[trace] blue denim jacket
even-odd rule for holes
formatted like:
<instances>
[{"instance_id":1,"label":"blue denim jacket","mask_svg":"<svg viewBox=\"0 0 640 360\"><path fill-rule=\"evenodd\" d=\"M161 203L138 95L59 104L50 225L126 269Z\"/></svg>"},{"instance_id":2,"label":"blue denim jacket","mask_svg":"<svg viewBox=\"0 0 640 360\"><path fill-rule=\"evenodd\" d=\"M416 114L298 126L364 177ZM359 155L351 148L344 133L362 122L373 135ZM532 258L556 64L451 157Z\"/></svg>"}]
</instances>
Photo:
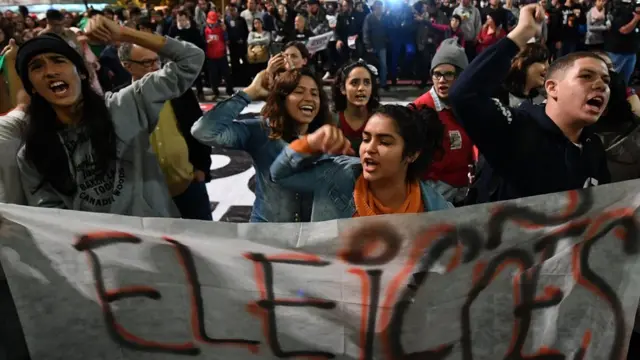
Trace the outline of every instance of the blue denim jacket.
<instances>
[{"instance_id":1,"label":"blue denim jacket","mask_svg":"<svg viewBox=\"0 0 640 360\"><path fill-rule=\"evenodd\" d=\"M356 181L362 173L362 166L359 158L346 156L321 156L299 153L287 146L271 166L271 180L282 186L297 191L314 191L314 197L313 212L311 221L322 221L334 219L351 218L356 213L356 209L353 194ZM435 211L453 208L452 204L446 201L442 195L426 183L420 182L422 196L426 211Z\"/></svg>"},{"instance_id":2,"label":"blue denim jacket","mask_svg":"<svg viewBox=\"0 0 640 360\"><path fill-rule=\"evenodd\" d=\"M304 193L288 190L270 181L269 172L270 166L283 149L287 147L288 143L282 140L272 140L268 138L269 130L260 118L241 120L236 120L246 106L250 104L251 99L241 91L229 99L219 103L194 124L191 130L193 136L203 144L247 152L252 158L256 175L255 199L250 220L252 222L309 222L311 217L312 192Z\"/></svg>"}]
</instances>

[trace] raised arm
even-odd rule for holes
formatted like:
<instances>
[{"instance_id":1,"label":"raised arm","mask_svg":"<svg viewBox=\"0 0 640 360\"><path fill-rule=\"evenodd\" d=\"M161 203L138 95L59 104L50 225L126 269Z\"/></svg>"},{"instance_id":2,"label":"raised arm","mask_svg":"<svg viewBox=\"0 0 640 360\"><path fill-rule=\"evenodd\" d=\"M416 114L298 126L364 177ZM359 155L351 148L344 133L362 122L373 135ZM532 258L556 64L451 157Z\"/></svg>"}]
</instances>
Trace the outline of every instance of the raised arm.
<instances>
[{"instance_id":1,"label":"raised arm","mask_svg":"<svg viewBox=\"0 0 640 360\"><path fill-rule=\"evenodd\" d=\"M160 70L149 74L116 93L110 93L105 96L108 106L119 106L132 97L146 115L138 117L149 122L140 125L151 133L155 128L162 108L165 102L178 97L190 88L201 71L204 60L204 52L193 44L125 27L119 27L116 23L101 16L96 16L90 20L87 30L87 36L96 40L104 42L129 42L158 53L160 57L170 60ZM127 121L127 119L112 119L116 121Z\"/></svg>"},{"instance_id":2,"label":"raised arm","mask_svg":"<svg viewBox=\"0 0 640 360\"><path fill-rule=\"evenodd\" d=\"M203 115L203 117L196 121L191 130L193 137L203 144L231 149L250 151L252 150L252 145L257 143L258 137L265 138L266 134L260 119L242 120L236 120L240 114L252 101L260 100L268 95L268 91L262 87L262 80L265 75L264 71L258 74L250 86L239 92L229 99L217 104L214 108Z\"/></svg>"},{"instance_id":3,"label":"raised arm","mask_svg":"<svg viewBox=\"0 0 640 360\"><path fill-rule=\"evenodd\" d=\"M347 176L352 176L352 172L347 169L353 161L343 161L342 157L335 158L323 154L354 154L350 144L339 129L331 125L325 125L313 133L294 141L282 151L270 167L271 180L286 188L297 191L312 191L329 181L336 181L336 177ZM359 164L359 159L355 158L355 163Z\"/></svg>"},{"instance_id":4,"label":"raised arm","mask_svg":"<svg viewBox=\"0 0 640 360\"><path fill-rule=\"evenodd\" d=\"M533 17L523 15L523 11L538 11L536 5L528 5L522 10L519 24L507 37L482 52L461 74L452 87L449 93L449 100L458 120L463 126L470 137L484 155L493 165L505 159L504 152L511 147L514 132L520 131L521 125L518 112L501 104L498 100L492 98L504 80L510 68L512 59L522 47L526 46L527 41L535 36L537 29L526 20Z\"/></svg>"}]
</instances>

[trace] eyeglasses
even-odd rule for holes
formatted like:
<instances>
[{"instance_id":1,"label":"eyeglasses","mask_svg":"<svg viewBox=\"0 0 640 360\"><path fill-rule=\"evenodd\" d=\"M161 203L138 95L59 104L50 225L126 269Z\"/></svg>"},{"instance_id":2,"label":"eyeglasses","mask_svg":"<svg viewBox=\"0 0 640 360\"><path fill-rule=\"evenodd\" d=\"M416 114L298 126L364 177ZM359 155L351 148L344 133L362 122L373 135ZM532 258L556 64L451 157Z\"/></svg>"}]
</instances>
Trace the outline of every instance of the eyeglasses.
<instances>
[{"instance_id":1,"label":"eyeglasses","mask_svg":"<svg viewBox=\"0 0 640 360\"><path fill-rule=\"evenodd\" d=\"M432 75L433 79L438 80L439 80L443 79L447 81L451 81L455 79L456 75L456 72L436 72L438 71L432 73Z\"/></svg>"},{"instance_id":2,"label":"eyeglasses","mask_svg":"<svg viewBox=\"0 0 640 360\"><path fill-rule=\"evenodd\" d=\"M158 58L154 58L156 59L150 59L139 61L134 60L130 60L128 61L142 66L146 68L151 68L156 65L159 65L160 63L160 59Z\"/></svg>"}]
</instances>

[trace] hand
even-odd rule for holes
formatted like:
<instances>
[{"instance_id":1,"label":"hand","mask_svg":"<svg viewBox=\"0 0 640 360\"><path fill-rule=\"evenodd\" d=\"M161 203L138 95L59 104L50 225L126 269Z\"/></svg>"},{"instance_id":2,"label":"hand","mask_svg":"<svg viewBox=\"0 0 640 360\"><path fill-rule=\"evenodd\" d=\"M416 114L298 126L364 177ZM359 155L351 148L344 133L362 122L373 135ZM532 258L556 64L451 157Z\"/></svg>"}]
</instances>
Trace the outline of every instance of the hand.
<instances>
[{"instance_id":1,"label":"hand","mask_svg":"<svg viewBox=\"0 0 640 360\"><path fill-rule=\"evenodd\" d=\"M119 25L113 21L101 15L97 15L90 19L85 29L85 33L87 37L91 40L96 41L102 43L112 43L120 40L120 36L121 30Z\"/></svg>"},{"instance_id":2,"label":"hand","mask_svg":"<svg viewBox=\"0 0 640 360\"><path fill-rule=\"evenodd\" d=\"M284 70L286 65L284 54L280 53L270 58L268 63L267 70L271 75L273 75L279 72L279 70Z\"/></svg>"},{"instance_id":3,"label":"hand","mask_svg":"<svg viewBox=\"0 0 640 360\"><path fill-rule=\"evenodd\" d=\"M257 74L252 83L248 87L243 90L253 101L265 99L269 95L268 86L268 82L269 78L266 69ZM264 84L266 80L267 84Z\"/></svg>"},{"instance_id":4,"label":"hand","mask_svg":"<svg viewBox=\"0 0 640 360\"><path fill-rule=\"evenodd\" d=\"M315 152L320 152L337 155L341 154L348 155L355 155L350 142L344 135L340 129L332 125L325 125L306 137L310 148Z\"/></svg>"},{"instance_id":5,"label":"hand","mask_svg":"<svg viewBox=\"0 0 640 360\"><path fill-rule=\"evenodd\" d=\"M194 179L199 182L204 182L206 178L206 176L204 172L200 170L195 170L194 173Z\"/></svg>"},{"instance_id":6,"label":"hand","mask_svg":"<svg viewBox=\"0 0 640 360\"><path fill-rule=\"evenodd\" d=\"M530 4L520 8L520 15L518 23L515 29L507 35L508 37L521 47L524 47L528 41L541 33L542 27L542 23L544 20L545 15L544 10L539 4Z\"/></svg>"},{"instance_id":7,"label":"hand","mask_svg":"<svg viewBox=\"0 0 640 360\"><path fill-rule=\"evenodd\" d=\"M9 44L0 52L0 56L4 56L6 60L15 62L18 50L18 46L13 38L9 40Z\"/></svg>"},{"instance_id":8,"label":"hand","mask_svg":"<svg viewBox=\"0 0 640 360\"><path fill-rule=\"evenodd\" d=\"M336 43L336 49L339 50L344 46L342 45L344 45L342 41L338 40Z\"/></svg>"}]
</instances>

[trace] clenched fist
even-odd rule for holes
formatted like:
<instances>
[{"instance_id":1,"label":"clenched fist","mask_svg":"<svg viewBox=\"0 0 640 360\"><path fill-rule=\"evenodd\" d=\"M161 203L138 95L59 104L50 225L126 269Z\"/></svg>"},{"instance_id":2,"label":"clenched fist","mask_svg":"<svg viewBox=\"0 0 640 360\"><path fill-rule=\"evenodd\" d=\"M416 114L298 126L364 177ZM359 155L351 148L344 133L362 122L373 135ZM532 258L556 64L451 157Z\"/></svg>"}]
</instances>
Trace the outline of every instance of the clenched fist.
<instances>
[{"instance_id":1,"label":"clenched fist","mask_svg":"<svg viewBox=\"0 0 640 360\"><path fill-rule=\"evenodd\" d=\"M344 135L340 129L332 125L325 125L306 137L310 148L315 152L321 152L336 155L342 154L347 155L355 155L350 142Z\"/></svg>"},{"instance_id":2,"label":"clenched fist","mask_svg":"<svg viewBox=\"0 0 640 360\"><path fill-rule=\"evenodd\" d=\"M85 29L85 34L90 40L106 44L110 44L120 40L120 34L121 30L119 25L115 22L101 15L97 15L90 19Z\"/></svg>"}]
</instances>

